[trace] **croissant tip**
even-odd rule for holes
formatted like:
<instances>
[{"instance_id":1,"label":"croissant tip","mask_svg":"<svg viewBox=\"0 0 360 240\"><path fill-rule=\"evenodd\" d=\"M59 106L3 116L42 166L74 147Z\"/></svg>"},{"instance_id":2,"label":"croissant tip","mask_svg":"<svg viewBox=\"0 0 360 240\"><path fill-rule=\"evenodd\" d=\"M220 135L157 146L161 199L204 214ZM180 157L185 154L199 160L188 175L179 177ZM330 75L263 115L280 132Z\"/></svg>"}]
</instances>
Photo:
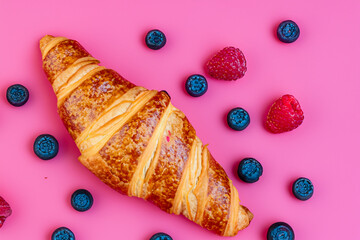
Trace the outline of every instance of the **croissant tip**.
<instances>
[{"instance_id":1,"label":"croissant tip","mask_svg":"<svg viewBox=\"0 0 360 240\"><path fill-rule=\"evenodd\" d=\"M251 221L254 217L253 213L246 207L244 206L242 206L245 211L245 213L246 213L249 220L249 224Z\"/></svg>"},{"instance_id":2,"label":"croissant tip","mask_svg":"<svg viewBox=\"0 0 360 240\"><path fill-rule=\"evenodd\" d=\"M42 55L44 52L45 48L50 41L55 37L51 35L47 35L43 37L42 37L40 41L40 48Z\"/></svg>"},{"instance_id":3,"label":"croissant tip","mask_svg":"<svg viewBox=\"0 0 360 240\"><path fill-rule=\"evenodd\" d=\"M242 205L240 205L239 217L238 222L238 227L237 231L245 229L249 225L252 220L254 216L252 212L246 207Z\"/></svg>"},{"instance_id":4,"label":"croissant tip","mask_svg":"<svg viewBox=\"0 0 360 240\"><path fill-rule=\"evenodd\" d=\"M250 223L254 217L253 213L251 213L247 208L247 214L249 218Z\"/></svg>"}]
</instances>

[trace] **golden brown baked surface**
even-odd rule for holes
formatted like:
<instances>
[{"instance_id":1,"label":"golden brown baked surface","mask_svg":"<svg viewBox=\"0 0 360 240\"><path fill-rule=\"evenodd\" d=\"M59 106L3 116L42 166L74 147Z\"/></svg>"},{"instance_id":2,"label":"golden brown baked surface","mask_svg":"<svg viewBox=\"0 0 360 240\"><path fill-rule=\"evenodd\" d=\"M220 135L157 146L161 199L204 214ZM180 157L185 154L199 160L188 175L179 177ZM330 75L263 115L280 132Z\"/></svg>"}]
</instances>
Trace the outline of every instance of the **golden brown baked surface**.
<instances>
[{"instance_id":1,"label":"golden brown baked surface","mask_svg":"<svg viewBox=\"0 0 360 240\"><path fill-rule=\"evenodd\" d=\"M81 152L80 161L85 166L105 183L122 194L139 197L149 201L168 213L181 214L205 228L223 236L234 236L240 230L248 226L253 216L247 208L239 204L238 193L222 167L214 159L198 137L194 129L183 113L172 105L168 94L137 86L126 80L113 70L98 65L99 61L92 57L78 42L62 37L55 37L47 35L40 42L44 70L58 98L58 112L65 125Z\"/></svg>"}]
</instances>

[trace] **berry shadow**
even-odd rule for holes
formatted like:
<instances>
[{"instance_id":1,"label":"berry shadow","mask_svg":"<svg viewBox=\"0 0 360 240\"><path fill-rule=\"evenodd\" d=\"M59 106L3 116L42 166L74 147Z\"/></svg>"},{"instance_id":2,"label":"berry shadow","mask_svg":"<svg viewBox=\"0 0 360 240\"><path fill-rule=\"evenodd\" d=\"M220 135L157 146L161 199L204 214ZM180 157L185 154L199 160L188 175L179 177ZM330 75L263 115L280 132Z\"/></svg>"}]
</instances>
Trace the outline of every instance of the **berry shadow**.
<instances>
[{"instance_id":1,"label":"berry shadow","mask_svg":"<svg viewBox=\"0 0 360 240\"><path fill-rule=\"evenodd\" d=\"M204 75L205 77L213 79L208 73L207 67L207 63L208 61L213 55L209 56L205 59L207 59L203 64L202 69L204 73Z\"/></svg>"},{"instance_id":2,"label":"berry shadow","mask_svg":"<svg viewBox=\"0 0 360 240\"><path fill-rule=\"evenodd\" d=\"M264 227L261 232L261 239L267 239L267 235L268 229L271 225L271 224L266 228Z\"/></svg>"},{"instance_id":3,"label":"berry shadow","mask_svg":"<svg viewBox=\"0 0 360 240\"><path fill-rule=\"evenodd\" d=\"M144 30L144 33L140 35L141 39L140 38L141 44L144 48L150 50L148 51L153 50L149 48L146 44L146 36L149 30L150 31L151 29L150 29L145 32Z\"/></svg>"},{"instance_id":4,"label":"berry shadow","mask_svg":"<svg viewBox=\"0 0 360 240\"><path fill-rule=\"evenodd\" d=\"M234 131L236 130L231 129L228 123L227 122L227 117L232 108L228 108L230 109L227 109L227 111L223 113L223 123L227 126L225 127L229 130Z\"/></svg>"},{"instance_id":5,"label":"berry shadow","mask_svg":"<svg viewBox=\"0 0 360 240\"><path fill-rule=\"evenodd\" d=\"M241 160L235 159L237 160L233 161L232 170L232 172L235 178L241 182L244 182L239 179L238 174L237 172L239 164Z\"/></svg>"},{"instance_id":6,"label":"berry shadow","mask_svg":"<svg viewBox=\"0 0 360 240\"><path fill-rule=\"evenodd\" d=\"M276 41L276 42L281 43L282 43L278 38L277 34L277 30L279 26L279 25L281 22L280 20L277 24L273 24L275 25L271 28L272 30L272 34L273 36Z\"/></svg>"},{"instance_id":7,"label":"berry shadow","mask_svg":"<svg viewBox=\"0 0 360 240\"><path fill-rule=\"evenodd\" d=\"M182 90L184 94L190 97L192 97L187 93L185 84L187 79L191 74L189 74L187 75L185 77L185 75L181 77L181 81L179 81L179 86Z\"/></svg>"},{"instance_id":8,"label":"berry shadow","mask_svg":"<svg viewBox=\"0 0 360 240\"><path fill-rule=\"evenodd\" d=\"M296 197L294 195L292 190L293 184L296 180L296 178L292 179L294 180L288 182L288 187L287 185L288 192L291 197L291 198L296 199Z\"/></svg>"},{"instance_id":9,"label":"berry shadow","mask_svg":"<svg viewBox=\"0 0 360 240\"><path fill-rule=\"evenodd\" d=\"M269 99L268 104L267 103L263 109L261 116L261 121L262 119L261 123L263 124L261 124L264 129L267 130L266 128L266 124L265 124L266 122L268 113L271 107L276 100L277 98L274 97L274 98Z\"/></svg>"},{"instance_id":10,"label":"berry shadow","mask_svg":"<svg viewBox=\"0 0 360 240\"><path fill-rule=\"evenodd\" d=\"M28 144L28 148L31 153L30 153L33 158L34 156L34 159L38 160L38 159L42 160L39 158L38 158L34 151L34 145L35 139L42 133L37 133L39 134L33 134L33 135L30 139L29 137Z\"/></svg>"},{"instance_id":11,"label":"berry shadow","mask_svg":"<svg viewBox=\"0 0 360 240\"><path fill-rule=\"evenodd\" d=\"M52 235L56 228L54 228L54 229L49 231L49 232L46 233L47 237L46 235L46 239L52 239Z\"/></svg>"}]
</instances>

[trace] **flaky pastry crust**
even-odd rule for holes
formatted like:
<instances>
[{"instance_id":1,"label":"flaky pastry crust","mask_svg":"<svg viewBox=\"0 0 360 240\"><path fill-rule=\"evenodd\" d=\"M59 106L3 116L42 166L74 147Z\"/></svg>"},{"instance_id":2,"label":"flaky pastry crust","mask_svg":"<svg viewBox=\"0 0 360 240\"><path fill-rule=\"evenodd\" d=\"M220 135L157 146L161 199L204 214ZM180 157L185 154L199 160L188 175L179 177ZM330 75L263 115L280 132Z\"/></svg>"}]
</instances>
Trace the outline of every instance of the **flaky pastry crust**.
<instances>
[{"instance_id":1,"label":"flaky pastry crust","mask_svg":"<svg viewBox=\"0 0 360 240\"><path fill-rule=\"evenodd\" d=\"M203 227L223 236L234 236L240 230L248 226L253 217L252 213L245 207L239 204L238 192L223 169L213 158L207 148L196 135L196 132L183 113L172 105L169 97L165 92L146 89L135 85L125 79L113 70L98 65L99 61L93 57L75 40L47 35L40 40L43 63L43 68L53 88L58 100L58 112L65 125L81 152L80 162L108 185L120 193L145 199L153 203L168 213L181 214Z\"/></svg>"}]
</instances>

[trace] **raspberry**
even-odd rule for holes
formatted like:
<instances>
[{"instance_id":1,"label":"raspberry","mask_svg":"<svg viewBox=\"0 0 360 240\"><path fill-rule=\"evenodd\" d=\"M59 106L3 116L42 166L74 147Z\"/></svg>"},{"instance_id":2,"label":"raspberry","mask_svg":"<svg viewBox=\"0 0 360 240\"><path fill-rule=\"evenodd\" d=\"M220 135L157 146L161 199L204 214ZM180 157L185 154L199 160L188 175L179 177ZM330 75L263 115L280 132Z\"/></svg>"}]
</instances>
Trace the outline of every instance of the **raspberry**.
<instances>
[{"instance_id":1,"label":"raspberry","mask_svg":"<svg viewBox=\"0 0 360 240\"><path fill-rule=\"evenodd\" d=\"M12 211L8 203L0 196L0 228L1 228L6 218L11 215Z\"/></svg>"},{"instance_id":2,"label":"raspberry","mask_svg":"<svg viewBox=\"0 0 360 240\"><path fill-rule=\"evenodd\" d=\"M266 127L270 132L275 133L280 133L290 131L298 127L303 121L304 117L303 112L298 101L296 100L294 96L290 95L285 95L280 98L274 102L269 111L267 116Z\"/></svg>"},{"instance_id":3,"label":"raspberry","mask_svg":"<svg viewBox=\"0 0 360 240\"><path fill-rule=\"evenodd\" d=\"M206 65L208 72L213 78L218 79L231 81L229 80L236 80L243 77L247 69L246 64L246 60L244 55L240 49L233 47L226 47L213 56L207 63Z\"/></svg>"}]
</instances>

